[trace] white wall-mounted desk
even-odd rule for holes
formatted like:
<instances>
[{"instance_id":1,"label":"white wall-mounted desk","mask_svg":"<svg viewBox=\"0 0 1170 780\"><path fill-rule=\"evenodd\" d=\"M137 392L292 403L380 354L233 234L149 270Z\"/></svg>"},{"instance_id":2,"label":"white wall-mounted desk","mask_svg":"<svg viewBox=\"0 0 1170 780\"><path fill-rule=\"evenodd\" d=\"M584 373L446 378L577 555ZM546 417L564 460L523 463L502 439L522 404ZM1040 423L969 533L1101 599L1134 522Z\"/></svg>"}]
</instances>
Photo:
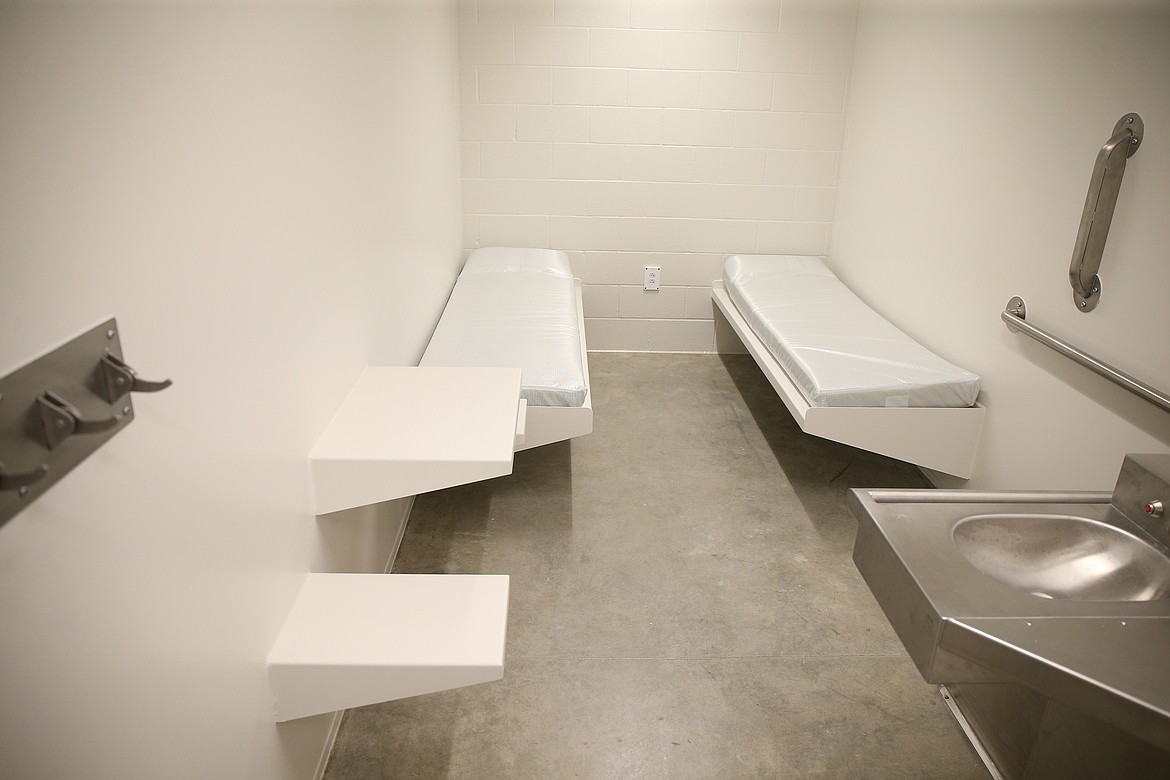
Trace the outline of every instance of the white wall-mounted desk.
<instances>
[{"instance_id":1,"label":"white wall-mounted desk","mask_svg":"<svg viewBox=\"0 0 1170 780\"><path fill-rule=\"evenodd\" d=\"M520 417L520 369L506 368L370 367L365 370L309 454L315 512L319 515L510 474L516 442L524 424Z\"/></svg>"}]
</instances>

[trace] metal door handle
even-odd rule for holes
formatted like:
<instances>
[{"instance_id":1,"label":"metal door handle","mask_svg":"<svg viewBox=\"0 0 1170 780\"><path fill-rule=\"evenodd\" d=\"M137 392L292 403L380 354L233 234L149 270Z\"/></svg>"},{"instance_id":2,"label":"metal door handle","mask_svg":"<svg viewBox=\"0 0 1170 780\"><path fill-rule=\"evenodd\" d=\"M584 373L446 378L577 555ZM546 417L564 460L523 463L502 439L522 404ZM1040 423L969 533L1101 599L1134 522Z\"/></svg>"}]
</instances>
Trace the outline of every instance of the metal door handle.
<instances>
[{"instance_id":1,"label":"metal door handle","mask_svg":"<svg viewBox=\"0 0 1170 780\"><path fill-rule=\"evenodd\" d=\"M112 416L102 420L86 420L78 409L55 393L47 391L37 399L48 446L51 450L73 434L91 434L100 433L116 427L119 421L117 417Z\"/></svg>"},{"instance_id":2,"label":"metal door handle","mask_svg":"<svg viewBox=\"0 0 1170 780\"><path fill-rule=\"evenodd\" d=\"M172 384L171 380L151 381L140 378L132 368L119 358L110 352L106 352L101 359L101 370L106 391L106 400L112 404L128 392L158 392L168 387Z\"/></svg>"},{"instance_id":3,"label":"metal door handle","mask_svg":"<svg viewBox=\"0 0 1170 780\"><path fill-rule=\"evenodd\" d=\"M48 473L48 466L43 464L29 472L9 473L0 461L0 490L20 490L22 495L27 492L27 487L41 480Z\"/></svg>"}]
</instances>

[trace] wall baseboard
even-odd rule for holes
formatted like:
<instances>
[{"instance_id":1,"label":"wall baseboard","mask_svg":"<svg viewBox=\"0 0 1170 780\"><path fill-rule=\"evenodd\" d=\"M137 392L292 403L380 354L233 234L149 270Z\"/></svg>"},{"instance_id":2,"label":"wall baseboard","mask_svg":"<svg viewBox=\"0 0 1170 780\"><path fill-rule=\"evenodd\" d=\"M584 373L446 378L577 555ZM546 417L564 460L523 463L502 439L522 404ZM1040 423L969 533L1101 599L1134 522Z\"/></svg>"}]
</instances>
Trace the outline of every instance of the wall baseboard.
<instances>
[{"instance_id":1,"label":"wall baseboard","mask_svg":"<svg viewBox=\"0 0 1170 780\"><path fill-rule=\"evenodd\" d=\"M585 324L588 347L591 351L710 353L715 351L715 334L713 321L709 319L674 319L596 318L585 317Z\"/></svg>"}]
</instances>

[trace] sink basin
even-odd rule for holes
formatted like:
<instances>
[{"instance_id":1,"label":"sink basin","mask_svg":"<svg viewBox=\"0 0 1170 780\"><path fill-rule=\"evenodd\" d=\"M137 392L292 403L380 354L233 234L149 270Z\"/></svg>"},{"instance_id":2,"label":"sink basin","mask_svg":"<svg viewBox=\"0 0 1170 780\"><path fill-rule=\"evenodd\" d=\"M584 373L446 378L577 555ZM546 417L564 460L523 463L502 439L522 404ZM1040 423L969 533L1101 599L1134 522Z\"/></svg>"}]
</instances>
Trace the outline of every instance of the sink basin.
<instances>
[{"instance_id":1,"label":"sink basin","mask_svg":"<svg viewBox=\"0 0 1170 780\"><path fill-rule=\"evenodd\" d=\"M993 777L1131 776L1170 778L1170 679L1165 661L1170 643L1170 524L1146 510L1156 499L1170 505L1170 455L1126 455L1114 492L853 489L848 499L858 525L853 560L924 680L948 686L948 705L969 724L963 728L989 762L1004 757L1011 771L993 768ZM1110 756L1108 769L1078 763Z\"/></svg>"},{"instance_id":2,"label":"sink basin","mask_svg":"<svg viewBox=\"0 0 1170 780\"><path fill-rule=\"evenodd\" d=\"M956 523L952 535L955 546L968 561L988 576L1040 598L1091 601L1151 601L1170 597L1170 559L1153 546L1123 529L1090 518L1053 514L986 514L966 517Z\"/></svg>"}]
</instances>

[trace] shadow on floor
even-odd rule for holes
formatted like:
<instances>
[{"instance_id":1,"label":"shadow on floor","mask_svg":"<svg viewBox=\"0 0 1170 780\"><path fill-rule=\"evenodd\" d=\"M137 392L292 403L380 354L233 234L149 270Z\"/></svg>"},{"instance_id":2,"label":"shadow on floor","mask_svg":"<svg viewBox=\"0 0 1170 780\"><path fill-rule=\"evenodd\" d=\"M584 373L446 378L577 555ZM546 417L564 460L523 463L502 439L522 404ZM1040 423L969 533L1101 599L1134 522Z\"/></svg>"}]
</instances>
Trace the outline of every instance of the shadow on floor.
<instances>
[{"instance_id":1,"label":"shadow on floor","mask_svg":"<svg viewBox=\"0 0 1170 780\"><path fill-rule=\"evenodd\" d=\"M547 544L572 532L572 453L570 440L516 453L512 475L424 494L417 497L394 569L395 573L509 573L488 571L483 568L486 552L514 545ZM536 540L531 538L535 532L542 538Z\"/></svg>"},{"instance_id":2,"label":"shadow on floor","mask_svg":"<svg viewBox=\"0 0 1170 780\"><path fill-rule=\"evenodd\" d=\"M814 525L827 533L839 533L843 521L854 531L855 524L846 504L848 490L854 488L930 488L931 484L916 466L804 433L750 355L724 354L720 358L756 425Z\"/></svg>"}]
</instances>

